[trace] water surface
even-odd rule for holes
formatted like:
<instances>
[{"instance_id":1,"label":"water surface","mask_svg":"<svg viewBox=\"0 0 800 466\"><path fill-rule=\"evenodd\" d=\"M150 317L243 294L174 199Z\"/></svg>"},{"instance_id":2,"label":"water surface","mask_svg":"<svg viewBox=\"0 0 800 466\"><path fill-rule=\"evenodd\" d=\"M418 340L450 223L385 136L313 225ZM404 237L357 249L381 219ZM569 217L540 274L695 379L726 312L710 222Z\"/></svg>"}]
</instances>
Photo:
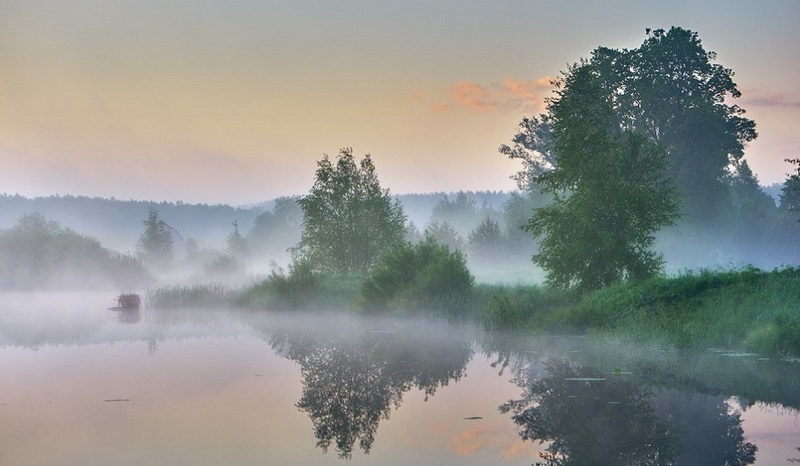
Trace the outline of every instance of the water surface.
<instances>
[{"instance_id":1,"label":"water surface","mask_svg":"<svg viewBox=\"0 0 800 466\"><path fill-rule=\"evenodd\" d=\"M139 312L109 311L114 295L4 293L0 307L0 464L64 465L205 464L412 464L473 465L498 464L788 464L799 459L800 364L715 349L694 353L661 348L635 348L615 342L563 337L536 337L486 333L471 326L430 319L359 318L345 314L144 309Z\"/></svg>"}]
</instances>

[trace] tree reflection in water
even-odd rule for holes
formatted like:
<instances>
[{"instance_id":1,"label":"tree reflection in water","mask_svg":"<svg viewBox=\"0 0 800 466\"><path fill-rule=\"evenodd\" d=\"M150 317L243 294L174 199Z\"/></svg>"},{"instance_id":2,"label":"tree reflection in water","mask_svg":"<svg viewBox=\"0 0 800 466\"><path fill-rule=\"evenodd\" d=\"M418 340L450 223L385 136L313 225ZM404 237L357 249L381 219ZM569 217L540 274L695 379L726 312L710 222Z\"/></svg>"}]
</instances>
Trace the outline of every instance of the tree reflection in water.
<instances>
[{"instance_id":1,"label":"tree reflection in water","mask_svg":"<svg viewBox=\"0 0 800 466\"><path fill-rule=\"evenodd\" d=\"M722 465L730 466L752 464L755 460L756 445L744 441L739 413L730 411L724 400L687 396L668 391L654 393L651 389L637 384L620 374L603 374L563 359L548 359L544 366L545 374L529 365L529 370L518 372L515 381L524 391L521 399L510 401L500 406L501 412L510 412L514 422L520 426L520 434L523 439L551 443L541 455L546 465Z\"/></svg>"},{"instance_id":2,"label":"tree reflection in water","mask_svg":"<svg viewBox=\"0 0 800 466\"><path fill-rule=\"evenodd\" d=\"M426 398L434 394L436 389L464 376L466 367L473 354L471 339L465 335L460 337L434 325L417 326L409 323L395 323L391 331L352 330L327 328L319 330L291 331L286 330L273 333L269 342L278 354L295 361L301 366L303 393L296 406L308 414L313 423L317 446L326 451L332 444L341 458L350 458L356 445L367 454L371 450L380 420L388 418L392 409L400 406L403 394L415 387L425 392Z\"/></svg>"}]
</instances>

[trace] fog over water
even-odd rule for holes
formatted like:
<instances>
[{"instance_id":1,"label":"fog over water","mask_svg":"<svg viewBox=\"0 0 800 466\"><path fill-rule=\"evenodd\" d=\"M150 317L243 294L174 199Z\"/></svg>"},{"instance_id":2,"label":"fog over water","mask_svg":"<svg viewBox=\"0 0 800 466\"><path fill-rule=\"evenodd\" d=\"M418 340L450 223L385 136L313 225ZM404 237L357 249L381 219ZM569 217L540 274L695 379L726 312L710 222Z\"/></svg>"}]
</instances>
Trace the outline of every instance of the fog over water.
<instances>
[{"instance_id":1,"label":"fog over water","mask_svg":"<svg viewBox=\"0 0 800 466\"><path fill-rule=\"evenodd\" d=\"M613 457L630 458L614 464L639 464L646 459L673 457L674 463L658 460L654 464L718 464L725 455L735 455L746 465L753 453L757 464L777 464L798 456L798 368L792 363L721 351L677 352L581 338L517 336L487 333L472 326L425 318L360 318L350 314L277 313L234 310L169 310L109 311L113 296L102 293L3 293L0 308L0 431L2 464L76 465L97 464L316 464L320 462L354 464L533 464L549 453L568 453L577 461Z\"/></svg>"}]
</instances>

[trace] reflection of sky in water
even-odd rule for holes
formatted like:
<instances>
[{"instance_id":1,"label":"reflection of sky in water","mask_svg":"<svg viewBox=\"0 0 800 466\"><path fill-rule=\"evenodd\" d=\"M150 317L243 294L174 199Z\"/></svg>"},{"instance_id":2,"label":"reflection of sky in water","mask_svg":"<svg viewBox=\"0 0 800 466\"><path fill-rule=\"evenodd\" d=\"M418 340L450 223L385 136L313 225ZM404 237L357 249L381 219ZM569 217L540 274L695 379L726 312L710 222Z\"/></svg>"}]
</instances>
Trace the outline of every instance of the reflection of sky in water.
<instances>
[{"instance_id":1,"label":"reflection of sky in water","mask_svg":"<svg viewBox=\"0 0 800 466\"><path fill-rule=\"evenodd\" d=\"M742 411L743 426L745 430L747 440L758 445L757 464L771 465L800 463L800 412L780 407L769 406L759 403ZM791 463L786 459L795 459Z\"/></svg>"},{"instance_id":2,"label":"reflection of sky in water","mask_svg":"<svg viewBox=\"0 0 800 466\"><path fill-rule=\"evenodd\" d=\"M317 446L310 415L296 406L304 392L299 361L304 357L313 359L350 348L381 348L382 343L414 330L388 321L360 321L305 315L303 328L281 348L294 359L276 355L269 337L286 330L295 316L269 313L202 311L158 312L144 309L136 323L126 323L106 307L114 304L104 295L27 296L19 293L0 301L0 439L0 464L74 465L97 464L317 464L321 462L349 464L532 464L540 460L538 454L548 445L522 440L508 414L498 413L498 405L521 396L521 388L511 381L531 361L539 361L537 352L517 353L502 372L489 364L500 359L496 352L488 356L480 347L467 358L466 376L438 387L429 398L412 384L403 389L399 409L392 405L387 419L381 419L368 456L355 446L351 460L340 460L333 445L325 455ZM758 444L757 464L773 464L800 455L800 431L795 410L776 417L774 411L757 404L742 411L746 440ZM464 330L423 327L410 340L419 346L459 339L447 334ZM394 364L415 364L415 353L425 349L385 344L383 359ZM347 333L344 346L305 348L299 343L318 342L323 334L309 325L319 319L328 334ZM534 362L534 376L543 370L540 362ZM467 335L467 346L473 345L475 335Z\"/></svg>"}]
</instances>

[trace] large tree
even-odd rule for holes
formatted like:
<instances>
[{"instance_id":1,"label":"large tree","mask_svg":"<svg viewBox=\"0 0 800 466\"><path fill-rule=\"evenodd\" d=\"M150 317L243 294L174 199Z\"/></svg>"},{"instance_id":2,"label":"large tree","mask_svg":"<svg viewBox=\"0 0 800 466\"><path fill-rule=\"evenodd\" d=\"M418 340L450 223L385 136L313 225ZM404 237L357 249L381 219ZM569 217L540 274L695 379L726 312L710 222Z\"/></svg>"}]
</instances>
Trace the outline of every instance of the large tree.
<instances>
[{"instance_id":1,"label":"large tree","mask_svg":"<svg viewBox=\"0 0 800 466\"><path fill-rule=\"evenodd\" d=\"M599 73L588 62L571 66L564 78L563 86L549 104L553 135L554 168L535 178L536 182L555 197L551 204L536 209L526 228L541 239L540 250L534 257L534 262L546 269L548 282L553 286L592 289L630 278L645 278L660 272L663 261L661 256L651 251L655 231L677 219L678 205L672 187L664 175L667 165L666 155L662 147L639 132L621 127L611 99L604 91Z\"/></svg>"},{"instance_id":2,"label":"large tree","mask_svg":"<svg viewBox=\"0 0 800 466\"><path fill-rule=\"evenodd\" d=\"M717 54L705 50L697 33L677 26L668 30L647 30L647 37L640 47L632 49L597 48L583 65L592 68L613 111L614 118L621 128L644 134L664 148L669 162L665 169L681 196L683 211L687 220L700 223L716 218L728 208L729 174L738 170L741 164L745 144L756 138L755 123L743 116L745 110L729 101L742 95L733 79L734 71L714 62ZM538 175L553 168L556 161L553 153L552 112L533 118L524 118L511 146L501 146L500 152L523 163L523 170L515 176L521 187L530 187ZM560 89L559 95L569 94L569 89Z\"/></svg>"},{"instance_id":3,"label":"large tree","mask_svg":"<svg viewBox=\"0 0 800 466\"><path fill-rule=\"evenodd\" d=\"M303 231L300 242L293 251L308 260L317 268L337 273L365 273L377 258L390 246L404 239L406 217L399 202L393 201L388 190L381 188L372 159L368 154L357 164L350 147L341 150L334 163L326 154L317 164L315 181L309 193L298 201L303 213Z\"/></svg>"}]
</instances>

